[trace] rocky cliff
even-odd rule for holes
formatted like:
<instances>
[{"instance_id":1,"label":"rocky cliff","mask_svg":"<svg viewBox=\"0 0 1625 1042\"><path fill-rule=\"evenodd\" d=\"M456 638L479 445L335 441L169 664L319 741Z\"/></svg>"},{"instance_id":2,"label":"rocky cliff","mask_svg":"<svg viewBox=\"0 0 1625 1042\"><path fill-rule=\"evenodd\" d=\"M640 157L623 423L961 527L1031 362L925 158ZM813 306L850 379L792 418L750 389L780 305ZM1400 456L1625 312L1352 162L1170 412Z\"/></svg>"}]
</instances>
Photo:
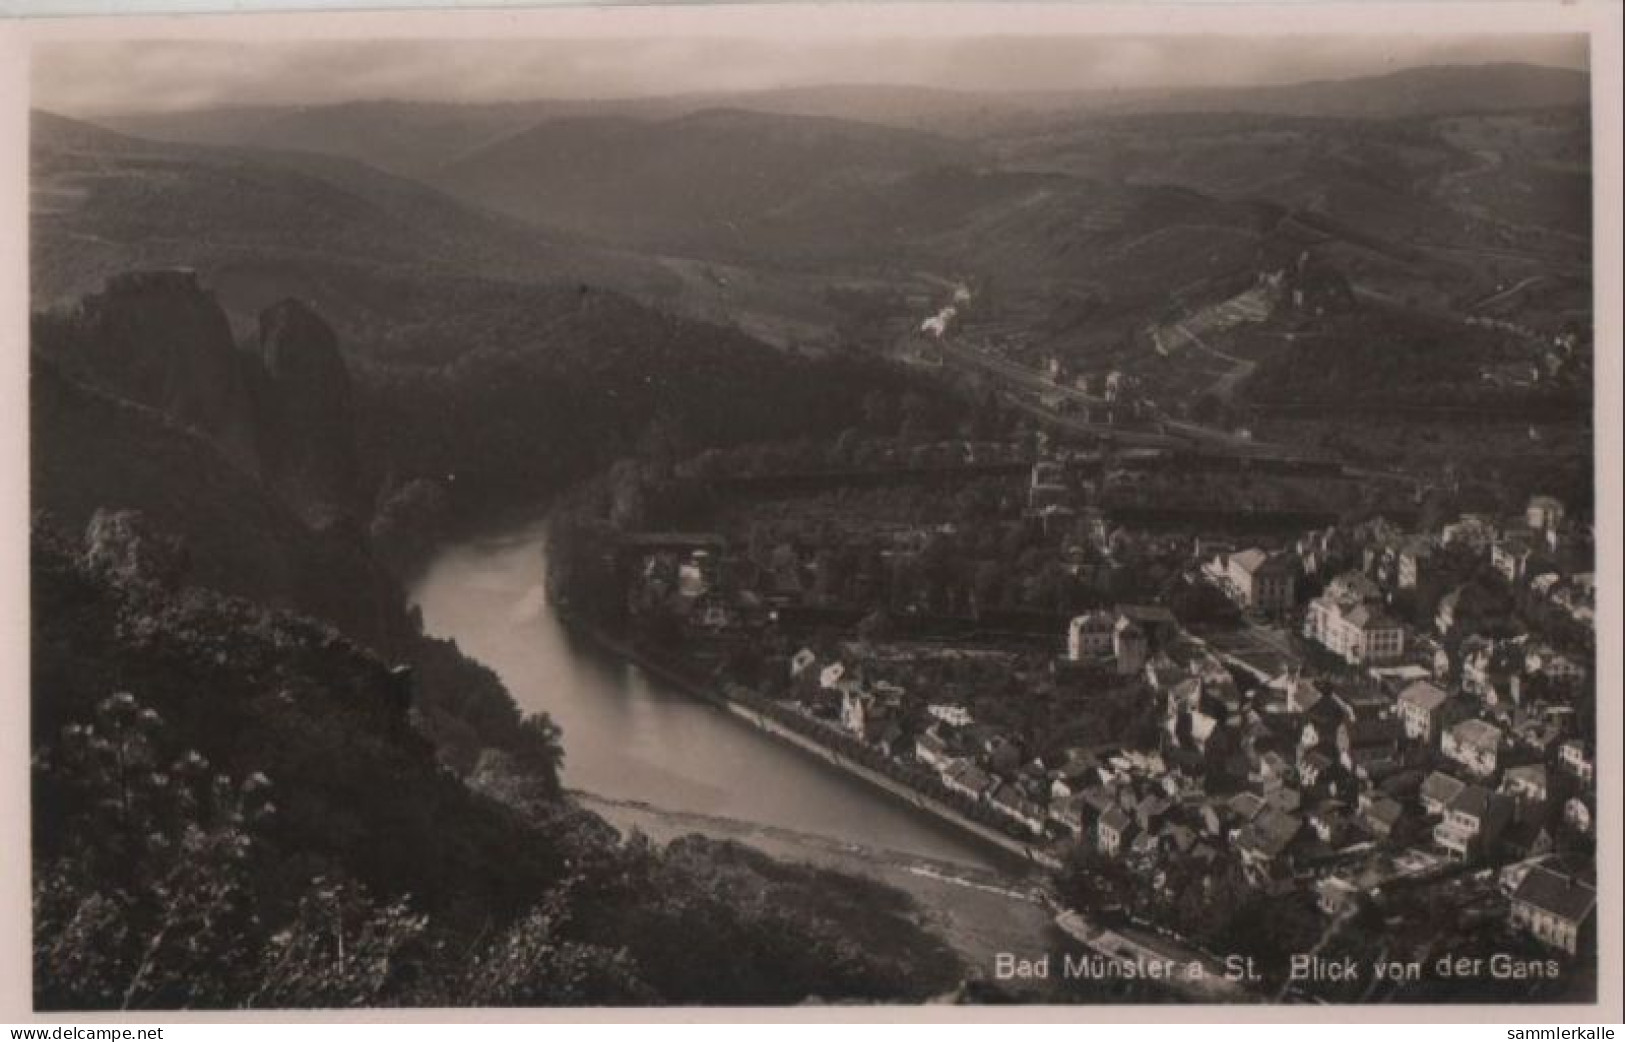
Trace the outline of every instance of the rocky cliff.
<instances>
[{"instance_id":1,"label":"rocky cliff","mask_svg":"<svg viewBox=\"0 0 1625 1042\"><path fill-rule=\"evenodd\" d=\"M71 318L74 335L55 340L53 354L67 372L137 404L149 406L208 436L231 461L257 474L259 466L258 424L252 370L235 348L228 319L190 270L123 273L108 280L103 291L85 298Z\"/></svg>"},{"instance_id":2,"label":"rocky cliff","mask_svg":"<svg viewBox=\"0 0 1625 1042\"><path fill-rule=\"evenodd\" d=\"M285 299L260 314L258 351L239 350L224 310L189 270L131 272L110 278L102 291L84 298L75 308L37 320L34 347L70 378L157 411L208 439L233 465L262 480L307 523L325 525L342 515L358 521L366 500L359 485L352 386L333 331L307 304Z\"/></svg>"},{"instance_id":3,"label":"rocky cliff","mask_svg":"<svg viewBox=\"0 0 1625 1042\"><path fill-rule=\"evenodd\" d=\"M99 510L138 510L160 530L185 542L190 576L197 584L322 618L381 652L399 648L410 637L400 589L372 556L364 534L349 381L332 331L309 309L295 302L278 303L262 316L259 354L238 350L220 307L188 272L160 272L121 276L68 312L36 316L33 341L31 407L33 505L69 531L82 532Z\"/></svg>"},{"instance_id":4,"label":"rocky cliff","mask_svg":"<svg viewBox=\"0 0 1625 1042\"><path fill-rule=\"evenodd\" d=\"M259 362L263 374L261 460L265 475L278 494L310 521L320 521L329 513L357 514L361 507L359 467L356 452L353 390L333 330L304 303L289 299L276 304L259 315Z\"/></svg>"}]
</instances>

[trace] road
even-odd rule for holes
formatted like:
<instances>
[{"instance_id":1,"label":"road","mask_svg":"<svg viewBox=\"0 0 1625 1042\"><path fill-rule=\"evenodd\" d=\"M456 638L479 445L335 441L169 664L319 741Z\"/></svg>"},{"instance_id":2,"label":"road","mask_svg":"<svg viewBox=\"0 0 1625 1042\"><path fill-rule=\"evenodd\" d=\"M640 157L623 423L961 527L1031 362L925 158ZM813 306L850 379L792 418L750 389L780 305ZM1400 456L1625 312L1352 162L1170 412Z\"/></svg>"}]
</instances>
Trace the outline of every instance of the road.
<instances>
[{"instance_id":1,"label":"road","mask_svg":"<svg viewBox=\"0 0 1625 1042\"><path fill-rule=\"evenodd\" d=\"M1211 356L1231 365L1231 369L1217 379L1208 391L1226 402L1230 400L1237 386L1252 374L1257 366L1256 362L1234 356L1215 349L1182 323L1176 323L1176 327L1197 347Z\"/></svg>"},{"instance_id":2,"label":"road","mask_svg":"<svg viewBox=\"0 0 1625 1042\"><path fill-rule=\"evenodd\" d=\"M1492 306L1504 299L1515 295L1536 284L1549 281L1549 276L1543 275L1530 275L1511 286L1469 306L1473 310L1481 310Z\"/></svg>"}]
</instances>

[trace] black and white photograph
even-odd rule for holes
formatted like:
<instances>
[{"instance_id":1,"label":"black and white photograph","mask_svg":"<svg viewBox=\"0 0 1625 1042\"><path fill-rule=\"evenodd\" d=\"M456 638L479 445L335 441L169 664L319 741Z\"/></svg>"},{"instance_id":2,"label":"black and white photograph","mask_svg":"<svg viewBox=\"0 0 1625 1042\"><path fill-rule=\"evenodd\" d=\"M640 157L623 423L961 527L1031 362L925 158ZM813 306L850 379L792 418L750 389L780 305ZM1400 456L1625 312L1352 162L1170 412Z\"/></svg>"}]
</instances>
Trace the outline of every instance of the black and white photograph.
<instances>
[{"instance_id":1,"label":"black and white photograph","mask_svg":"<svg viewBox=\"0 0 1625 1042\"><path fill-rule=\"evenodd\" d=\"M1619 339L1598 334L1596 145L1595 38L1578 21L1513 32L1454 16L1427 32L1296 19L1294 31L1110 23L1081 4L1043 32L1031 10L952 4L451 13L415 32L411 14L223 17L45 26L26 48L26 215L14 241L28 271L15 424L27 447L24 607L28 696L16 698L28 978L12 983L34 1013L1027 1006L1087 1020L1090 1007L1289 1007L1331 1021L1363 1008L1595 1008L1617 989L1619 793L1618 667L1618 526L1599 478L1600 395L1617 395Z\"/></svg>"}]
</instances>

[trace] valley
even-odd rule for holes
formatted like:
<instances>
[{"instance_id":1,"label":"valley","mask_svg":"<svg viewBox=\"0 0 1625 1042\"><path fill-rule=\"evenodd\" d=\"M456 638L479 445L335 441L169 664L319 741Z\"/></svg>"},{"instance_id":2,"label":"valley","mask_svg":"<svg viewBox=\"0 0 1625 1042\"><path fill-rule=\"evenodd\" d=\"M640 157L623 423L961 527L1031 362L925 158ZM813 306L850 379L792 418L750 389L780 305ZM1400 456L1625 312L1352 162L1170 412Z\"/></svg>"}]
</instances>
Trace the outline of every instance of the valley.
<instances>
[{"instance_id":1,"label":"valley","mask_svg":"<svg viewBox=\"0 0 1625 1042\"><path fill-rule=\"evenodd\" d=\"M1027 987L990 971L1012 946L1089 953L1120 969L1143 952L1255 958L1265 974L1225 1000L1366 1001L1340 982L1290 986L1290 953L1424 951L1432 897L1463 951L1533 943L1508 909L1526 878L1468 879L1451 858L1592 886L1596 654L1589 75L1576 69L1483 62L1251 88L1104 92L843 86L457 103L400 99L32 112L30 409L35 609L36 878L43 919L67 941L36 950L44 1007L247 1006L263 991L286 1006L1175 1001L1171 990L1121 981ZM1440 816L1439 776L1509 814L1504 838L1460 838ZM375 975L269 970L329 958L317 911L377 946ZM1528 1001L1564 1001L1587 986L1586 952L1568 951L1564 979L1530 985ZM1487 769L1434 731L1461 726L1505 737ZM99 908L132 925L103 957L75 926ZM1382 1001L1479 1000L1473 987L1429 983L1384 989ZM129 755L151 774L135 803L108 809ZM199 911L169 898L173 880L232 900ZM219 840L190 862L175 836ZM167 922L203 923L166 948Z\"/></svg>"}]
</instances>

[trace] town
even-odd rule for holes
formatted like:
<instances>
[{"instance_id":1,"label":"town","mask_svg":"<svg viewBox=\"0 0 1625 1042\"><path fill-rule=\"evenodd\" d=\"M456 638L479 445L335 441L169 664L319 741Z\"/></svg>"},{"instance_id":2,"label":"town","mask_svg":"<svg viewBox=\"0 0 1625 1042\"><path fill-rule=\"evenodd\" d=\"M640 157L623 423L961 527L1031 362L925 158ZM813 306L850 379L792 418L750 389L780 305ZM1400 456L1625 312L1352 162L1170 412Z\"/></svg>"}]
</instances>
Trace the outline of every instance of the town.
<instances>
[{"instance_id":1,"label":"town","mask_svg":"<svg viewBox=\"0 0 1625 1042\"><path fill-rule=\"evenodd\" d=\"M1154 482L1178 483L1195 466L1180 449L1086 450L1037 437L929 442L891 458L861 433L827 456L714 451L677 465L662 485L609 493L616 503L649 498L628 517L712 521L710 528L620 530L592 582L625 598L615 609L648 653L728 698L919 794L920 801L1015 850L1056 878L1058 899L1091 925L1120 924L1218 964L1237 946L1233 909L1271 901L1271 929L1251 951L1283 997L1365 997L1381 986L1406 999L1426 994L1403 972L1307 979L1293 960L1318 939L1342 959L1425 960L1445 949L1583 972L1596 910L1592 828L1595 807L1592 532L1551 495L1535 494L1517 511L1447 514L1428 524L1403 493L1387 501L1404 523L1377 516L1351 523L1290 509L1146 508L1143 489ZM1334 481L1322 468L1269 468L1263 460L1232 474L1272 503L1294 503L1294 484Z\"/></svg>"},{"instance_id":2,"label":"town","mask_svg":"<svg viewBox=\"0 0 1625 1042\"><path fill-rule=\"evenodd\" d=\"M29 531L13 654L28 701L19 886L16 1001L34 1017L240 1011L493 1008L520 1020L626 1008L642 1019L777 1009L772 1019L997 1020L1016 1005L1075 1022L1159 1019L1375 1021L1616 1019L1620 917L1606 890L1617 833L1617 671L1618 485L1603 461L1617 443L1617 330L1608 197L1618 43L1608 0L1478 6L1465 28L1418 0L1365 20L1344 11L1138 11L971 0L947 4L635 5L504 13L298 15L298 25L19 20L15 100L19 186L18 394Z\"/></svg>"}]
</instances>

